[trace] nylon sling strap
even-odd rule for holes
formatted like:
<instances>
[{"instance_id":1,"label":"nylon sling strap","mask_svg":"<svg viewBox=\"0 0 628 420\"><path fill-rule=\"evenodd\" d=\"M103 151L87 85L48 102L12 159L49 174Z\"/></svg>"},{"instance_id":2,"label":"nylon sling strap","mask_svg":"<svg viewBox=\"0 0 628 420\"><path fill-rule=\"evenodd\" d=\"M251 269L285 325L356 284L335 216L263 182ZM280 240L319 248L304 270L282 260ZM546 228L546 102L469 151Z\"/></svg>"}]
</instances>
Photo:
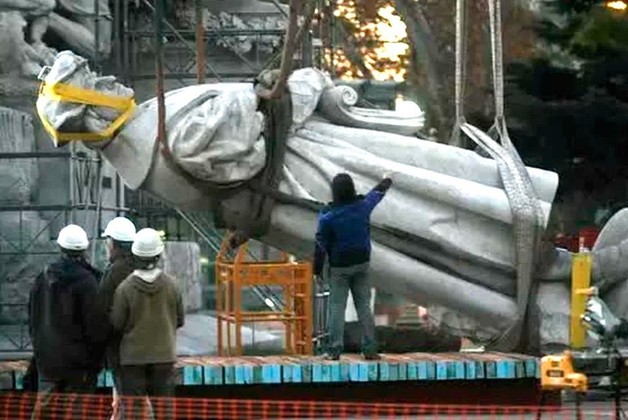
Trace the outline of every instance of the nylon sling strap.
<instances>
[{"instance_id":1,"label":"nylon sling strap","mask_svg":"<svg viewBox=\"0 0 628 420\"><path fill-rule=\"evenodd\" d=\"M530 307L530 298L534 285L534 277L537 267L537 253L540 247L544 223L544 216L535 190L527 169L509 136L505 118L504 94L503 56L501 0L488 0L490 26L495 116L495 122L489 133L495 139L500 141L512 163L513 168L511 174L518 184L518 193L510 200L514 220L517 274L517 296L518 318L511 328L498 342L498 347L504 347L506 342L517 338L520 348L524 343L526 338L522 335L523 327L529 322Z\"/></svg>"},{"instance_id":2,"label":"nylon sling strap","mask_svg":"<svg viewBox=\"0 0 628 420\"><path fill-rule=\"evenodd\" d=\"M495 160L513 215L513 230L515 250L515 265L517 277L517 312L515 320L510 327L487 344L501 350L511 350L520 344L522 328L526 317L534 269L534 256L543 219L539 204L526 168L507 135L505 124L503 100L503 76L501 22L501 9L499 0L489 0L489 17L491 41L491 54L496 117L493 138L474 126L465 122L464 111L465 72L466 58L466 0L456 0L456 50L455 93L456 119L452 135L452 144L461 145L461 131L478 145L481 153L489 156ZM495 140L502 140L500 144Z\"/></svg>"}]
</instances>

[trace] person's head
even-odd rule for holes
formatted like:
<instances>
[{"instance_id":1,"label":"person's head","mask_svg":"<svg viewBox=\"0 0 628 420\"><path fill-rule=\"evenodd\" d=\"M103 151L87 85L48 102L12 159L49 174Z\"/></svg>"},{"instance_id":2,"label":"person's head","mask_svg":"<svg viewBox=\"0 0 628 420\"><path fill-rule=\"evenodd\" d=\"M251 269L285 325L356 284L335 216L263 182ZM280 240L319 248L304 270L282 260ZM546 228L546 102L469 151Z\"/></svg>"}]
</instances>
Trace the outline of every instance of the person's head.
<instances>
[{"instance_id":1,"label":"person's head","mask_svg":"<svg viewBox=\"0 0 628 420\"><path fill-rule=\"evenodd\" d=\"M132 247L132 253L135 258L135 266L139 269L150 269L155 268L158 261L164 249L164 244L158 232L153 229L146 228L137 232Z\"/></svg>"},{"instance_id":2,"label":"person's head","mask_svg":"<svg viewBox=\"0 0 628 420\"><path fill-rule=\"evenodd\" d=\"M107 249L110 261L111 260L120 254L131 254L131 247L136 235L136 227L129 219L122 217L116 217L108 223L102 237L106 237Z\"/></svg>"},{"instance_id":3,"label":"person's head","mask_svg":"<svg viewBox=\"0 0 628 420\"><path fill-rule=\"evenodd\" d=\"M353 180L349 174L345 173L342 173L335 176L332 181L331 185L332 195L333 204L339 205L340 204L346 204L351 202L355 200L356 196L356 192Z\"/></svg>"},{"instance_id":4,"label":"person's head","mask_svg":"<svg viewBox=\"0 0 628 420\"><path fill-rule=\"evenodd\" d=\"M86 233L79 225L69 224L60 231L56 242L60 248L62 254L71 258L83 258L89 245L89 241Z\"/></svg>"}]
</instances>

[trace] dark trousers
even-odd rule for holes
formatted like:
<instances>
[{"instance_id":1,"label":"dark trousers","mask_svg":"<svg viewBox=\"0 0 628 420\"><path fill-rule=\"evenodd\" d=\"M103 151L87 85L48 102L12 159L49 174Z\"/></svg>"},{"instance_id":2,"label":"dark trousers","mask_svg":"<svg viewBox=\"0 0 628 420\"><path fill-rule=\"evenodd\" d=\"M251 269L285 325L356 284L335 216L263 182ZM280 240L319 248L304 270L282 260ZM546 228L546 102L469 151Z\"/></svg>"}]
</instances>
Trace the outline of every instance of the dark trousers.
<instances>
[{"instance_id":1,"label":"dark trousers","mask_svg":"<svg viewBox=\"0 0 628 420\"><path fill-rule=\"evenodd\" d=\"M149 398L155 420L168 420L173 419L173 399L175 394L174 367L173 363L165 364L127 365L121 367L121 389L123 397L124 415L124 420L137 419L145 419L144 414L150 410L147 406L145 397Z\"/></svg>"},{"instance_id":2,"label":"dark trousers","mask_svg":"<svg viewBox=\"0 0 628 420\"><path fill-rule=\"evenodd\" d=\"M370 309L371 291L368 279L369 263L339 268L330 267L330 284L328 353L338 357L344 349L344 335L345 313L349 291L352 294L359 322L362 329L362 340L361 344L363 355L370 356L377 354L374 319Z\"/></svg>"},{"instance_id":3,"label":"dark trousers","mask_svg":"<svg viewBox=\"0 0 628 420\"><path fill-rule=\"evenodd\" d=\"M84 413L93 410L93 406L90 407L90 401L75 394L95 394L97 383L97 374L79 371L77 372L66 372L62 377L50 378L38 369L38 395L34 411L32 416L32 420L40 420L70 418L82 418Z\"/></svg>"}]
</instances>

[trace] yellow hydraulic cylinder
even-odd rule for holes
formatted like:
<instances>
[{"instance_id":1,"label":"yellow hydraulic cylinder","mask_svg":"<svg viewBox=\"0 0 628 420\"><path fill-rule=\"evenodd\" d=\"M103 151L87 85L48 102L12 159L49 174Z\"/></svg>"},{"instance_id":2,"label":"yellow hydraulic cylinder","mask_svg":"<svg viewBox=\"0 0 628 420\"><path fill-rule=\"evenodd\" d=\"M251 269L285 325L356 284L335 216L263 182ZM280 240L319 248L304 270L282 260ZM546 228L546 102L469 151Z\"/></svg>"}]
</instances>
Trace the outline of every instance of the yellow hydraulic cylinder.
<instances>
[{"instance_id":1,"label":"yellow hydraulic cylinder","mask_svg":"<svg viewBox=\"0 0 628 420\"><path fill-rule=\"evenodd\" d=\"M582 291L590 287L592 262L591 254L587 252L581 252L573 256L572 267L571 307L571 318L570 339L572 348L581 348L585 347L586 341L586 332L580 320L585 311L587 294Z\"/></svg>"}]
</instances>

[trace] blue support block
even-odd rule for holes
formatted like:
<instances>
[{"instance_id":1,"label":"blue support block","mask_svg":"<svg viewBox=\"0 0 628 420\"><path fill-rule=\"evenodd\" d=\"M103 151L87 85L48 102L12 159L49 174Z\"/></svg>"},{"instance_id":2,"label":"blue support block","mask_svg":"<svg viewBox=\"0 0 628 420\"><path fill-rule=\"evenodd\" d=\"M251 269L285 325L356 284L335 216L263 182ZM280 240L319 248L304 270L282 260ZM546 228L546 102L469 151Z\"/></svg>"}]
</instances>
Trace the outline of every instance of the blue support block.
<instances>
[{"instance_id":1,"label":"blue support block","mask_svg":"<svg viewBox=\"0 0 628 420\"><path fill-rule=\"evenodd\" d=\"M352 363L350 364L349 365L349 377L351 382L359 382L359 364L357 363Z\"/></svg>"},{"instance_id":2,"label":"blue support block","mask_svg":"<svg viewBox=\"0 0 628 420\"><path fill-rule=\"evenodd\" d=\"M302 382L305 383L311 383L312 381L312 363L310 362L306 362L301 365L302 367Z\"/></svg>"},{"instance_id":3,"label":"blue support block","mask_svg":"<svg viewBox=\"0 0 628 420\"><path fill-rule=\"evenodd\" d=\"M224 383L228 385L232 385L236 384L235 373L235 366L233 365L228 365L228 364L223 366L224 378Z\"/></svg>"},{"instance_id":4,"label":"blue support block","mask_svg":"<svg viewBox=\"0 0 628 420\"><path fill-rule=\"evenodd\" d=\"M410 380L414 381L419 379L418 370L418 363L413 362L409 362L408 364L407 362L407 379Z\"/></svg>"},{"instance_id":5,"label":"blue support block","mask_svg":"<svg viewBox=\"0 0 628 420\"><path fill-rule=\"evenodd\" d=\"M24 388L23 382L25 374L24 372L14 371L14 386L16 390L23 390Z\"/></svg>"},{"instance_id":6,"label":"blue support block","mask_svg":"<svg viewBox=\"0 0 628 420\"><path fill-rule=\"evenodd\" d=\"M515 365L514 361L510 360L501 360L496 362L497 377L500 379L510 379L515 378Z\"/></svg>"},{"instance_id":7,"label":"blue support block","mask_svg":"<svg viewBox=\"0 0 628 420\"><path fill-rule=\"evenodd\" d=\"M282 382L285 383L291 383L293 382L292 378L293 374L292 375L293 367L295 365L289 364L287 364L283 366L282 371Z\"/></svg>"},{"instance_id":8,"label":"blue support block","mask_svg":"<svg viewBox=\"0 0 628 420\"><path fill-rule=\"evenodd\" d=\"M439 380L444 380L448 379L448 362L443 361L440 361L436 362L436 379Z\"/></svg>"},{"instance_id":9,"label":"blue support block","mask_svg":"<svg viewBox=\"0 0 628 420\"><path fill-rule=\"evenodd\" d=\"M350 365L346 363L341 363L340 366L340 381L343 382L349 382L350 380Z\"/></svg>"},{"instance_id":10,"label":"blue support block","mask_svg":"<svg viewBox=\"0 0 628 420\"><path fill-rule=\"evenodd\" d=\"M204 373L204 385L223 385L224 383L223 370L223 366L209 365L204 367L203 371Z\"/></svg>"},{"instance_id":11,"label":"blue support block","mask_svg":"<svg viewBox=\"0 0 628 420\"><path fill-rule=\"evenodd\" d=\"M436 379L436 363L429 361L422 361L418 362L418 366L417 370L418 374L418 380L432 380Z\"/></svg>"},{"instance_id":12,"label":"blue support block","mask_svg":"<svg viewBox=\"0 0 628 420\"><path fill-rule=\"evenodd\" d=\"M243 365L237 365L235 368L235 380L237 384L253 384L253 366L248 364Z\"/></svg>"},{"instance_id":13,"label":"blue support block","mask_svg":"<svg viewBox=\"0 0 628 420\"><path fill-rule=\"evenodd\" d=\"M114 385L114 381L113 374L111 370L108 370L104 372L105 374L105 386L108 387L113 387Z\"/></svg>"},{"instance_id":14,"label":"blue support block","mask_svg":"<svg viewBox=\"0 0 628 420\"><path fill-rule=\"evenodd\" d=\"M525 363L522 361L519 360L515 361L515 377L518 378L524 378L525 376Z\"/></svg>"},{"instance_id":15,"label":"blue support block","mask_svg":"<svg viewBox=\"0 0 628 420\"><path fill-rule=\"evenodd\" d=\"M398 375L397 379L400 381L405 381L408 379L407 374L408 364L404 362L399 362L398 367Z\"/></svg>"},{"instance_id":16,"label":"blue support block","mask_svg":"<svg viewBox=\"0 0 628 420\"><path fill-rule=\"evenodd\" d=\"M318 383L323 382L322 364L320 363L312 363L312 382Z\"/></svg>"},{"instance_id":17,"label":"blue support block","mask_svg":"<svg viewBox=\"0 0 628 420\"><path fill-rule=\"evenodd\" d=\"M477 379L477 370L476 368L477 366L475 361L467 360L469 361L465 361L465 378L471 380Z\"/></svg>"},{"instance_id":18,"label":"blue support block","mask_svg":"<svg viewBox=\"0 0 628 420\"><path fill-rule=\"evenodd\" d=\"M331 382L331 365L327 363L326 363L322 365L322 382L327 382L325 383Z\"/></svg>"},{"instance_id":19,"label":"blue support block","mask_svg":"<svg viewBox=\"0 0 628 420\"><path fill-rule=\"evenodd\" d=\"M450 362L451 366L449 370L451 374L448 379L455 379L460 380L465 379L465 362L456 360L457 361Z\"/></svg>"},{"instance_id":20,"label":"blue support block","mask_svg":"<svg viewBox=\"0 0 628 420\"><path fill-rule=\"evenodd\" d=\"M525 377L530 378L540 378L540 367L536 359L527 359L525 362Z\"/></svg>"},{"instance_id":21,"label":"blue support block","mask_svg":"<svg viewBox=\"0 0 628 420\"><path fill-rule=\"evenodd\" d=\"M98 376L97 385L97 387L101 388L105 387L106 382L105 377L105 372L100 372Z\"/></svg>"},{"instance_id":22,"label":"blue support block","mask_svg":"<svg viewBox=\"0 0 628 420\"><path fill-rule=\"evenodd\" d=\"M262 369L262 365L254 365L253 368L253 383L255 384L259 384L263 383Z\"/></svg>"},{"instance_id":23,"label":"blue support block","mask_svg":"<svg viewBox=\"0 0 628 420\"><path fill-rule=\"evenodd\" d=\"M379 377L379 364L377 363L368 363L367 366L367 381L374 381L372 382L378 381Z\"/></svg>"},{"instance_id":24,"label":"blue support block","mask_svg":"<svg viewBox=\"0 0 628 420\"><path fill-rule=\"evenodd\" d=\"M389 363L389 380L392 381L398 381L399 379L399 364L397 363Z\"/></svg>"},{"instance_id":25,"label":"blue support block","mask_svg":"<svg viewBox=\"0 0 628 420\"><path fill-rule=\"evenodd\" d=\"M390 366L387 361L383 361L379 363L380 373L380 378L379 376L380 381L390 381Z\"/></svg>"},{"instance_id":26,"label":"blue support block","mask_svg":"<svg viewBox=\"0 0 628 420\"><path fill-rule=\"evenodd\" d=\"M355 382L367 382L369 379L369 368L367 363L363 363L357 362L359 363L351 363L349 367L350 381Z\"/></svg>"},{"instance_id":27,"label":"blue support block","mask_svg":"<svg viewBox=\"0 0 628 420\"><path fill-rule=\"evenodd\" d=\"M484 379L486 378L485 365L484 363L480 361L476 361L475 363L476 369L475 367L476 377L475 379Z\"/></svg>"},{"instance_id":28,"label":"blue support block","mask_svg":"<svg viewBox=\"0 0 628 420\"><path fill-rule=\"evenodd\" d=\"M291 366L292 372L292 379L293 383L302 383L303 381L303 366L299 364L295 364Z\"/></svg>"},{"instance_id":29,"label":"blue support block","mask_svg":"<svg viewBox=\"0 0 628 420\"><path fill-rule=\"evenodd\" d=\"M274 384L281 383L281 365L275 364L270 364L262 366L262 377L263 383L270 384Z\"/></svg>"},{"instance_id":30,"label":"blue support block","mask_svg":"<svg viewBox=\"0 0 628 420\"><path fill-rule=\"evenodd\" d=\"M340 382L342 381L341 374L341 364L339 363L335 363L330 366L330 381L333 382Z\"/></svg>"},{"instance_id":31,"label":"blue support block","mask_svg":"<svg viewBox=\"0 0 628 420\"><path fill-rule=\"evenodd\" d=\"M496 363L491 361L489 361L485 363L485 377L488 379L495 379L497 378L497 374Z\"/></svg>"}]
</instances>

